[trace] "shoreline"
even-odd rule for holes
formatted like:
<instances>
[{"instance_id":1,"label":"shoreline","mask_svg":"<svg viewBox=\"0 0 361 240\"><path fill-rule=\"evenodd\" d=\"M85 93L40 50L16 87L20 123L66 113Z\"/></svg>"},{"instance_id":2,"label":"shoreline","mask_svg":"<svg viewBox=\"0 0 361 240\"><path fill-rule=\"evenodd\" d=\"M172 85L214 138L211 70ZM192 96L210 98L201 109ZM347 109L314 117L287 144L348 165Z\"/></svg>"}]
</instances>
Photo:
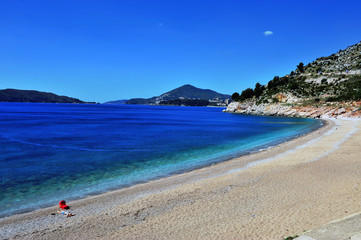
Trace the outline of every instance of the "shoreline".
<instances>
[{"instance_id":1,"label":"shoreline","mask_svg":"<svg viewBox=\"0 0 361 240\"><path fill-rule=\"evenodd\" d=\"M314 106L312 105L304 106L295 104L285 103L257 104L254 102L233 102L229 104L224 112L243 114L255 115L274 116L295 117L300 118L311 118L320 119L331 118L360 119L361 115L360 107L359 104L361 103L355 101L351 101L344 105L340 102L337 106L333 106L326 104L322 104Z\"/></svg>"},{"instance_id":2,"label":"shoreline","mask_svg":"<svg viewBox=\"0 0 361 240\"><path fill-rule=\"evenodd\" d=\"M73 202L79 200L102 195L111 192L130 188L136 185L143 184L182 174L189 172L193 172L203 168L205 168L225 162L240 158L252 154L256 154L260 152L268 150L276 146L293 140L298 138L309 134L319 129L324 127L327 122L323 120L313 121L315 122L309 123L312 126L309 126L301 132L296 132L289 136L278 136L279 139L271 141L267 143L262 143L250 148L250 147L244 149L239 152L230 154L223 156L214 158L214 160L207 163L203 163L196 166L188 166L188 168L181 169L175 170L172 172L161 175L136 182L98 190L87 194L70 198L65 198L66 202L70 201ZM32 206L25 208L23 205L23 209L18 210L0 214L0 219L6 218L11 216L24 214L33 212L37 210ZM48 208L54 206L54 201L52 201L52 206L48 203L43 204L39 204L38 209L43 209ZM278 118L286 118L282 116L277 117ZM59 197L62 199L65 197Z\"/></svg>"},{"instance_id":3,"label":"shoreline","mask_svg":"<svg viewBox=\"0 0 361 240\"><path fill-rule=\"evenodd\" d=\"M56 207L45 208L32 212L0 219L0 228L3 233L2 238L20 237L43 238L52 238L56 236L71 238L73 233L69 235L68 230L74 230L80 238L94 237L115 238L119 237L132 238L129 234L129 230L134 233L135 229L138 237L143 236L150 229L138 232L141 225L156 227L157 225L147 225L148 219L155 221L159 218L172 215L175 224L170 229L181 226L178 220L173 217L181 215L187 219L187 215L176 213L184 207L190 207L198 202L208 201L215 196L222 198L222 192L226 194L232 192L236 185L251 188L269 176L273 172L288 171L301 166L319 163L320 159L312 158L310 162L294 161L279 161L296 151L306 150L318 143L324 138L328 138L338 133L337 128L347 125L345 120L329 120L327 125L308 134L260 152L254 153L211 166L133 186L128 188L114 191L70 202L68 202L76 216L65 220L62 216L50 214L56 212ZM339 148L343 143L348 143L350 138L360 129L355 125L360 123L355 121L354 132L351 131L349 136L344 135L343 142L339 142ZM102 222L115 227L109 229L105 227L95 226L93 222L98 222L100 217ZM322 154L315 153L317 157L326 157L333 153L333 144L330 149ZM102 234L98 237L94 231L85 226L89 223ZM193 218L205 223L200 214L193 214ZM228 184L229 178L238 184ZM202 204L201 207L208 209L208 204ZM75 224L81 231L73 229ZM88 229L87 235L83 232L84 228ZM240 180L234 177L240 175ZM277 167L273 166L278 161ZM216 190L216 193L209 194ZM165 221L164 225L169 225ZM173 203L170 207L169 202Z\"/></svg>"}]
</instances>

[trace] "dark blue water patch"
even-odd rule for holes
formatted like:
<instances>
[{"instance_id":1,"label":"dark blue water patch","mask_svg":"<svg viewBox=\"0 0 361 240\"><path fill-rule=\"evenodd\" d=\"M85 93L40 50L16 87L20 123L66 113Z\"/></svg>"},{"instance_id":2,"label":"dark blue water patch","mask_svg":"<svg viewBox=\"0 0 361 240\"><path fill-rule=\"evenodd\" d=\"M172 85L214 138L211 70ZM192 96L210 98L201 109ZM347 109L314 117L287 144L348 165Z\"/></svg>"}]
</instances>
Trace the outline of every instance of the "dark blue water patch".
<instances>
[{"instance_id":1,"label":"dark blue water patch","mask_svg":"<svg viewBox=\"0 0 361 240\"><path fill-rule=\"evenodd\" d=\"M222 113L222 108L140 106L120 105L30 104L18 103L0 103L0 188L0 217L35 209L41 206L56 205L59 199L76 199L97 193L119 188L206 166L270 146L303 134L320 126L320 121L309 119L250 116Z\"/></svg>"}]
</instances>

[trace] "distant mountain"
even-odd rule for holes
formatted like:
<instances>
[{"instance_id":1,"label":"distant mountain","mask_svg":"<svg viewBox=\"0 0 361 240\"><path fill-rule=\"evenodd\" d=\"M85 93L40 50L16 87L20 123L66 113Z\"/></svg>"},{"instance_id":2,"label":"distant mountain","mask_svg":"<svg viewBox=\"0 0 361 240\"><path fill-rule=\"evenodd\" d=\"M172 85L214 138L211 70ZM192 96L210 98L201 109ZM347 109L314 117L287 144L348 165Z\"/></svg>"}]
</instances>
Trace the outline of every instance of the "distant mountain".
<instances>
[{"instance_id":1,"label":"distant mountain","mask_svg":"<svg viewBox=\"0 0 361 240\"><path fill-rule=\"evenodd\" d=\"M126 99L122 99L124 100L118 100L105 102L104 104L127 104L125 103L129 100Z\"/></svg>"},{"instance_id":2,"label":"distant mountain","mask_svg":"<svg viewBox=\"0 0 361 240\"><path fill-rule=\"evenodd\" d=\"M86 103L78 99L65 96L60 96L52 93L36 91L34 90L27 90L7 89L3 89L5 90L0 90L0 102L31 102L36 103L34 102L47 103Z\"/></svg>"},{"instance_id":3,"label":"distant mountain","mask_svg":"<svg viewBox=\"0 0 361 240\"><path fill-rule=\"evenodd\" d=\"M126 102L128 104L152 104L161 105L164 103L165 105L170 104L176 100L215 100L224 101L232 97L229 95L221 94L209 89L201 89L188 84L175 89L165 93L159 96L146 99L142 98L137 98L131 99ZM180 101L186 103L191 101ZM194 103L194 101L191 102Z\"/></svg>"}]
</instances>

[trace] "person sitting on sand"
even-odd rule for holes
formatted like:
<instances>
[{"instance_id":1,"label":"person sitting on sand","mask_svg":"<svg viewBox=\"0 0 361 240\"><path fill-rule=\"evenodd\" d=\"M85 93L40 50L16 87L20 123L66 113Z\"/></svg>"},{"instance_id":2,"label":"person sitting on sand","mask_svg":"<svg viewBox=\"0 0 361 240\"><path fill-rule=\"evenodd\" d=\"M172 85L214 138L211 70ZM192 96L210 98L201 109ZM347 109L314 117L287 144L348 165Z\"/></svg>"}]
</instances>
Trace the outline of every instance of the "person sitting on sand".
<instances>
[{"instance_id":1,"label":"person sitting on sand","mask_svg":"<svg viewBox=\"0 0 361 240\"><path fill-rule=\"evenodd\" d=\"M67 218L70 217L75 216L75 214L62 210L58 210L57 213L65 215Z\"/></svg>"}]
</instances>

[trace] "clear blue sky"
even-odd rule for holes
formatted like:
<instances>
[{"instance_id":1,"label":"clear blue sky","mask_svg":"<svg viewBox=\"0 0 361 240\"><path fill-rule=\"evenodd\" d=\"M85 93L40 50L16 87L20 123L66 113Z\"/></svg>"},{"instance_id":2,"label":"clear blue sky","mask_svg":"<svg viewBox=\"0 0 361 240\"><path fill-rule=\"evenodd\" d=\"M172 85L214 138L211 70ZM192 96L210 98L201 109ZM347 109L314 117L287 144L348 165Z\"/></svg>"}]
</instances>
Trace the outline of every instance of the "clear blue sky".
<instances>
[{"instance_id":1,"label":"clear blue sky","mask_svg":"<svg viewBox=\"0 0 361 240\"><path fill-rule=\"evenodd\" d=\"M0 89L11 88L47 91L78 98L85 101L96 101L100 102L137 97L152 97L186 84L190 84L228 94L254 86L256 82L265 84L276 75L284 75L295 69L297 64L302 61L306 64L318 57L329 55L356 43L361 40L361 1L334 1L330 0L298 1L239 1L221 0L217 1L177 0L158 1L146 0L63 0L59 1L47 0L0 0Z\"/></svg>"}]
</instances>

